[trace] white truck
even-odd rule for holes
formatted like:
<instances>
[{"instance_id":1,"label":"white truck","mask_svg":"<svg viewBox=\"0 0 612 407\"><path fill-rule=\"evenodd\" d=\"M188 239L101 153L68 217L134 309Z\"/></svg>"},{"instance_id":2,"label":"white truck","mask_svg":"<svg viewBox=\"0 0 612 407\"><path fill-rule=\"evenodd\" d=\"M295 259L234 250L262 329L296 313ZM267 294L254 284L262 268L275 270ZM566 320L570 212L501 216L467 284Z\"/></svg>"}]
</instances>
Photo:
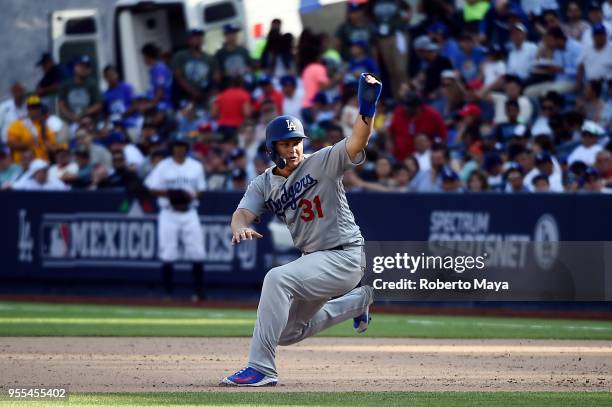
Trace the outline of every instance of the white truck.
<instances>
[{"instance_id":1,"label":"white truck","mask_svg":"<svg viewBox=\"0 0 612 407\"><path fill-rule=\"evenodd\" d=\"M77 9L54 11L51 15L51 33L52 53L57 62L69 64L76 55L87 54L93 59L96 77L100 78L105 65L112 62L116 65L125 80L133 85L137 93L143 93L148 85L148 75L140 51L141 47L148 42L156 43L165 52L174 52L186 44L188 30L198 28L206 31L204 49L212 54L221 46L223 39L223 25L230 23L238 24L242 29L242 38L248 48L252 49L257 41L265 37L274 18L282 19L282 32L290 32L297 39L305 25L316 31L332 33L345 16L345 0L126 0L118 0L114 6L111 14L104 22L98 9ZM104 87L104 81L99 81L100 85Z\"/></svg>"}]
</instances>

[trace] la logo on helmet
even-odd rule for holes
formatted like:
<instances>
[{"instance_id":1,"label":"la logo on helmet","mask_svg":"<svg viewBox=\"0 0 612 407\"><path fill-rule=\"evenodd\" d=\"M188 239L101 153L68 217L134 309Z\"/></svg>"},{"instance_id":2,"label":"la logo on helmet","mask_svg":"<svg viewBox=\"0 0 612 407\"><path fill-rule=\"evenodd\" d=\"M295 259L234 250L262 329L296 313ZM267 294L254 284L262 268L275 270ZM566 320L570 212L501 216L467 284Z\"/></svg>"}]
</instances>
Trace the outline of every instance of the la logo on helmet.
<instances>
[{"instance_id":1,"label":"la logo on helmet","mask_svg":"<svg viewBox=\"0 0 612 407\"><path fill-rule=\"evenodd\" d=\"M286 120L287 128L290 131L297 131L297 128L295 124L290 120Z\"/></svg>"}]
</instances>

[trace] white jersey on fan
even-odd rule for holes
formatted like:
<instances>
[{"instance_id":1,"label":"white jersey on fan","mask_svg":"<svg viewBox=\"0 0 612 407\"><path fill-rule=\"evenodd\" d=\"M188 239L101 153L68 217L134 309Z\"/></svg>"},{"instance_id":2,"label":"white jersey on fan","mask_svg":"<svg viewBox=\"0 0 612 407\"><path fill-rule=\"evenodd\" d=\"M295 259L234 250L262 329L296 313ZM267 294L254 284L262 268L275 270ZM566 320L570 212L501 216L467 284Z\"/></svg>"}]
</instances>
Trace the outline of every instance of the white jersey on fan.
<instances>
[{"instance_id":1,"label":"white jersey on fan","mask_svg":"<svg viewBox=\"0 0 612 407\"><path fill-rule=\"evenodd\" d=\"M194 159L187 157L183 163L177 163L173 158L169 157L161 161L153 170L145 180L145 185L152 190L160 190L179 189L188 191L195 194L204 191L206 188L204 169L201 163ZM170 203L166 197L158 197L158 204L161 209L170 209ZM194 200L191 207L197 207L198 201Z\"/></svg>"}]
</instances>

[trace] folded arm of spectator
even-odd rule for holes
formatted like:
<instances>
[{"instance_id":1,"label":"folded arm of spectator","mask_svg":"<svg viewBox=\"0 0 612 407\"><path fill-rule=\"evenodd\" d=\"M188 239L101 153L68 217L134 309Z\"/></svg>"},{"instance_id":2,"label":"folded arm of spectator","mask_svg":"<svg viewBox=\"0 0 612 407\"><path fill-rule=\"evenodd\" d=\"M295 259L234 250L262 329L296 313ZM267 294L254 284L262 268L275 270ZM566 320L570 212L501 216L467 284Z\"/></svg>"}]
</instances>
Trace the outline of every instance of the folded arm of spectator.
<instances>
[{"instance_id":1,"label":"folded arm of spectator","mask_svg":"<svg viewBox=\"0 0 612 407\"><path fill-rule=\"evenodd\" d=\"M197 89L191 86L184 76L181 69L174 69L174 78L182 89L194 99L202 99L202 93Z\"/></svg>"},{"instance_id":2,"label":"folded arm of spectator","mask_svg":"<svg viewBox=\"0 0 612 407\"><path fill-rule=\"evenodd\" d=\"M71 111L65 102L61 98L59 101L59 108L60 114L62 117L70 122L77 122L80 118L81 116Z\"/></svg>"}]
</instances>

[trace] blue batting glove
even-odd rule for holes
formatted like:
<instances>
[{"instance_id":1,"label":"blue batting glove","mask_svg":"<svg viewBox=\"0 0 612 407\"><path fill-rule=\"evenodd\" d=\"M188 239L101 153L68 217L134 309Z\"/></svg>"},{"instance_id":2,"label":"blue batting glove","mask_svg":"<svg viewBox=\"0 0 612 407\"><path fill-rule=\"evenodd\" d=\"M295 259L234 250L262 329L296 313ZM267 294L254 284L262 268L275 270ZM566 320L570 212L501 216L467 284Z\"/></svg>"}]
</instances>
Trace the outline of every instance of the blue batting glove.
<instances>
[{"instance_id":1,"label":"blue batting glove","mask_svg":"<svg viewBox=\"0 0 612 407\"><path fill-rule=\"evenodd\" d=\"M369 73L362 73L359 80L358 91L358 95L359 111L362 117L373 117L376 111L376 105L382 92L382 83L373 75Z\"/></svg>"}]
</instances>

